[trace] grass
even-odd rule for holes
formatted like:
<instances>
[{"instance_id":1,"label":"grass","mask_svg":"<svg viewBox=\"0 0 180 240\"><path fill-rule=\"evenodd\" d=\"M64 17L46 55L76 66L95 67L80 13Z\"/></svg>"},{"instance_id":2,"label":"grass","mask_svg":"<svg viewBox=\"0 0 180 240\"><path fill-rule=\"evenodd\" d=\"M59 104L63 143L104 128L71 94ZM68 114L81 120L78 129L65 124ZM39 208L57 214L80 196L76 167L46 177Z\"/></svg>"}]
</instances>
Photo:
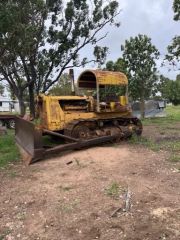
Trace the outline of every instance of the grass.
<instances>
[{"instance_id":1,"label":"grass","mask_svg":"<svg viewBox=\"0 0 180 240\"><path fill-rule=\"evenodd\" d=\"M9 130L7 135L0 136L0 168L2 168L6 167L9 163L17 161L20 159L20 156L19 152L15 143L14 135L14 131L13 130Z\"/></svg>"},{"instance_id":2,"label":"grass","mask_svg":"<svg viewBox=\"0 0 180 240\"><path fill-rule=\"evenodd\" d=\"M180 155L178 154L179 155L175 154L172 154L169 158L168 160L172 162L176 163L180 162Z\"/></svg>"},{"instance_id":3,"label":"grass","mask_svg":"<svg viewBox=\"0 0 180 240\"><path fill-rule=\"evenodd\" d=\"M73 200L73 202L69 202L59 201L59 207L58 205L57 210L59 210L65 213L69 213L73 211L74 211L74 209L78 207L80 203L81 202L77 199Z\"/></svg>"},{"instance_id":4,"label":"grass","mask_svg":"<svg viewBox=\"0 0 180 240\"><path fill-rule=\"evenodd\" d=\"M3 240L7 239L6 236L11 233L11 230L7 229L3 231L0 236L0 240Z\"/></svg>"},{"instance_id":5,"label":"grass","mask_svg":"<svg viewBox=\"0 0 180 240\"><path fill-rule=\"evenodd\" d=\"M120 195L121 195L126 192L124 188L121 186L119 186L119 184L115 182L114 182L109 186L107 186L109 187L105 189L105 191L106 195L107 195L115 199L119 199Z\"/></svg>"},{"instance_id":6,"label":"grass","mask_svg":"<svg viewBox=\"0 0 180 240\"><path fill-rule=\"evenodd\" d=\"M157 131L159 131L159 135L166 135L171 137L167 137L162 141L158 142L158 143L154 140L150 138L140 137L134 136L130 139L130 143L142 145L154 151L158 151L162 150L167 151L170 153L168 160L172 162L180 162L180 141L176 136L177 131L180 131L179 125L177 125L180 121L180 106L167 106L166 110L167 116L168 117L160 118L155 118L145 119L142 121L144 126L152 126L156 127Z\"/></svg>"},{"instance_id":7,"label":"grass","mask_svg":"<svg viewBox=\"0 0 180 240\"><path fill-rule=\"evenodd\" d=\"M128 141L132 144L135 144L142 145L152 150L153 151L158 151L162 150L167 151L171 154L170 155L168 159L170 161L176 163L180 162L180 141L172 141L168 140L157 143L151 139L148 139L144 137L140 137L134 136Z\"/></svg>"},{"instance_id":8,"label":"grass","mask_svg":"<svg viewBox=\"0 0 180 240\"><path fill-rule=\"evenodd\" d=\"M129 141L131 144L135 144L142 145L154 151L159 151L160 149L160 145L155 143L152 139L150 139L143 137L139 137L135 135L133 135Z\"/></svg>"},{"instance_id":9,"label":"grass","mask_svg":"<svg viewBox=\"0 0 180 240\"><path fill-rule=\"evenodd\" d=\"M180 122L180 106L167 106L166 110L165 110L167 114L167 117L159 118L153 118L145 119L141 122L143 122L143 125L155 125L168 126L166 125L172 126L173 122L174 123Z\"/></svg>"}]
</instances>

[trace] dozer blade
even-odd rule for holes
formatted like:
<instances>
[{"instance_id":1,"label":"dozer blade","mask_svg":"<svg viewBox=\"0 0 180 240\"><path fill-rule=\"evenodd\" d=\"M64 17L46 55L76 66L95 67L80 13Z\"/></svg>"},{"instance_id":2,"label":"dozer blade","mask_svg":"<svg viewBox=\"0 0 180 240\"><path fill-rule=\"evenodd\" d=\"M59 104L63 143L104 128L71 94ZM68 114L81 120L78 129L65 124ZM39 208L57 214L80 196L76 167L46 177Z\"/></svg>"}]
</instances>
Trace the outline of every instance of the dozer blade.
<instances>
[{"instance_id":1,"label":"dozer blade","mask_svg":"<svg viewBox=\"0 0 180 240\"><path fill-rule=\"evenodd\" d=\"M42 131L40 130L35 129L35 125L31 122L18 117L16 118L15 131L15 135L16 143L18 146L19 147L22 158L25 162L28 165L42 158L43 158L43 154L45 150L44 150L42 142Z\"/></svg>"}]
</instances>

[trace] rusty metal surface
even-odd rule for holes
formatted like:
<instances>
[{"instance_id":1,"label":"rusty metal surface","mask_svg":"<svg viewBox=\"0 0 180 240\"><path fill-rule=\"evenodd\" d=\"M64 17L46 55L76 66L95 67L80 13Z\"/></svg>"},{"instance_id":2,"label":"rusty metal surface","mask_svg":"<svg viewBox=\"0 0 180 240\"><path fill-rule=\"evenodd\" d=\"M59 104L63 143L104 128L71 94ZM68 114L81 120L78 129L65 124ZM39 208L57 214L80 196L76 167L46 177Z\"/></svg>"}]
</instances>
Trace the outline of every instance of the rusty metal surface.
<instances>
[{"instance_id":1,"label":"rusty metal surface","mask_svg":"<svg viewBox=\"0 0 180 240\"><path fill-rule=\"evenodd\" d=\"M43 132L44 133L46 134L55 136L65 139L76 142L79 140L72 137L68 136L55 132L44 129Z\"/></svg>"},{"instance_id":2,"label":"rusty metal surface","mask_svg":"<svg viewBox=\"0 0 180 240\"><path fill-rule=\"evenodd\" d=\"M20 149L20 151L24 161L28 164L32 163L32 159L36 159L41 158L43 157L43 153L44 151L42 141L42 132L36 129L35 130L35 125L31 122L25 120L21 118L17 117L16 119L15 130L15 139L17 144Z\"/></svg>"},{"instance_id":3,"label":"rusty metal surface","mask_svg":"<svg viewBox=\"0 0 180 240\"><path fill-rule=\"evenodd\" d=\"M16 115L6 114L0 114L0 119L7 120L14 119L12 120L16 119L17 116Z\"/></svg>"},{"instance_id":4,"label":"rusty metal surface","mask_svg":"<svg viewBox=\"0 0 180 240\"><path fill-rule=\"evenodd\" d=\"M119 138L119 134L116 135L111 136L107 136L99 137L93 139L87 140L80 140L79 142L67 144L60 145L50 149L47 149L46 152L48 154L55 153L59 153L63 151L78 149L85 148L85 147L89 147L112 141Z\"/></svg>"},{"instance_id":5,"label":"rusty metal surface","mask_svg":"<svg viewBox=\"0 0 180 240\"><path fill-rule=\"evenodd\" d=\"M125 74L120 72L105 71L99 70L87 70L83 72L82 72L78 79L78 87L80 88L95 89L97 88L97 84L102 85L124 85L124 86L128 85L128 80Z\"/></svg>"}]
</instances>

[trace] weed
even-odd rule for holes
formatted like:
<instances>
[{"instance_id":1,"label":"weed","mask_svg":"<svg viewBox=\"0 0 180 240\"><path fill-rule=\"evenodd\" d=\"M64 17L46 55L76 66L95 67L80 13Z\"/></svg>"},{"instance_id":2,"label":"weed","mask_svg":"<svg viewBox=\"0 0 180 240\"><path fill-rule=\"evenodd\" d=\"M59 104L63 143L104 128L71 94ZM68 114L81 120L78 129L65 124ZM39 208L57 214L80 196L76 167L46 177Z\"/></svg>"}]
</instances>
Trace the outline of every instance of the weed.
<instances>
[{"instance_id":1,"label":"weed","mask_svg":"<svg viewBox=\"0 0 180 240\"><path fill-rule=\"evenodd\" d=\"M169 158L168 160L175 163L180 162L180 155L172 154Z\"/></svg>"},{"instance_id":2,"label":"weed","mask_svg":"<svg viewBox=\"0 0 180 240\"><path fill-rule=\"evenodd\" d=\"M17 214L17 216L18 220L22 221L26 219L26 213L25 212L21 212Z\"/></svg>"},{"instance_id":3,"label":"weed","mask_svg":"<svg viewBox=\"0 0 180 240\"><path fill-rule=\"evenodd\" d=\"M163 149L173 152L179 152L180 150L180 141L165 141L160 143L161 149Z\"/></svg>"},{"instance_id":4,"label":"weed","mask_svg":"<svg viewBox=\"0 0 180 240\"><path fill-rule=\"evenodd\" d=\"M80 201L77 199L75 199L74 202L69 203L67 202L61 202L59 207L57 208L59 209L63 212L67 213L70 212L71 212L79 205Z\"/></svg>"},{"instance_id":5,"label":"weed","mask_svg":"<svg viewBox=\"0 0 180 240\"><path fill-rule=\"evenodd\" d=\"M115 199L118 199L121 194L125 193L125 188L124 188L120 186L119 185L118 183L114 182L109 186L109 187L105 189L106 194L111 197Z\"/></svg>"},{"instance_id":6,"label":"weed","mask_svg":"<svg viewBox=\"0 0 180 240\"><path fill-rule=\"evenodd\" d=\"M73 186L59 186L60 189L64 191L69 191L73 189Z\"/></svg>"},{"instance_id":7,"label":"weed","mask_svg":"<svg viewBox=\"0 0 180 240\"><path fill-rule=\"evenodd\" d=\"M75 158L74 159L76 163L79 168L84 168L88 165L83 164L85 163L82 164L79 159Z\"/></svg>"},{"instance_id":8,"label":"weed","mask_svg":"<svg viewBox=\"0 0 180 240\"><path fill-rule=\"evenodd\" d=\"M76 158L75 157L75 161L77 165L77 166L81 166L80 161Z\"/></svg>"},{"instance_id":9,"label":"weed","mask_svg":"<svg viewBox=\"0 0 180 240\"><path fill-rule=\"evenodd\" d=\"M3 231L0 236L0 240L4 240L8 238L5 237L12 232L8 229L7 229Z\"/></svg>"},{"instance_id":10,"label":"weed","mask_svg":"<svg viewBox=\"0 0 180 240\"><path fill-rule=\"evenodd\" d=\"M10 178L14 178L18 177L18 176L17 172L13 171L9 171L8 174Z\"/></svg>"}]
</instances>

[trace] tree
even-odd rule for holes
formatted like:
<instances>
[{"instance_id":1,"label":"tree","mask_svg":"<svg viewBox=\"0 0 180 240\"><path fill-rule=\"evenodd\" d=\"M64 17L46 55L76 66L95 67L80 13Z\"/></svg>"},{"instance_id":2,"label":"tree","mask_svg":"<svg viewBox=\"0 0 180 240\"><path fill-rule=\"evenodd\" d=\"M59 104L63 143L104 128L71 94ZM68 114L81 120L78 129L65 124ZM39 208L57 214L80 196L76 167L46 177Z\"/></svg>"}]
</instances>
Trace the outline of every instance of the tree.
<instances>
[{"instance_id":1,"label":"tree","mask_svg":"<svg viewBox=\"0 0 180 240\"><path fill-rule=\"evenodd\" d=\"M58 96L66 96L71 95L71 90L72 92L71 85L71 80L69 76L69 74L65 73L64 73L56 84L49 90L49 94L51 95Z\"/></svg>"},{"instance_id":2,"label":"tree","mask_svg":"<svg viewBox=\"0 0 180 240\"><path fill-rule=\"evenodd\" d=\"M125 60L122 58L118 58L117 61L113 62L114 61L109 61L106 63L106 67L105 69L109 71L122 72L127 75L127 66Z\"/></svg>"},{"instance_id":3,"label":"tree","mask_svg":"<svg viewBox=\"0 0 180 240\"><path fill-rule=\"evenodd\" d=\"M4 91L4 87L0 82L0 95L3 95Z\"/></svg>"},{"instance_id":4,"label":"tree","mask_svg":"<svg viewBox=\"0 0 180 240\"><path fill-rule=\"evenodd\" d=\"M156 85L156 94L159 93L161 94L161 98L167 99L167 91L169 84L169 82L173 81L168 78L162 75L160 75L159 78L159 80Z\"/></svg>"},{"instance_id":5,"label":"tree","mask_svg":"<svg viewBox=\"0 0 180 240\"><path fill-rule=\"evenodd\" d=\"M176 35L173 39L171 44L168 46L167 51L168 49L168 53L165 58L165 59L169 61L170 65L172 65L174 69L180 70L180 64L179 66L180 60L180 36L178 35ZM180 0L174 0L173 4L174 18L175 21L180 21Z\"/></svg>"},{"instance_id":6,"label":"tree","mask_svg":"<svg viewBox=\"0 0 180 240\"><path fill-rule=\"evenodd\" d=\"M174 20L176 21L180 20L180 1L178 0L174 0L173 5L174 16Z\"/></svg>"},{"instance_id":7,"label":"tree","mask_svg":"<svg viewBox=\"0 0 180 240\"><path fill-rule=\"evenodd\" d=\"M158 59L159 53L159 52L156 48L151 42L151 40L148 36L139 34L139 35L135 37L131 37L130 40L126 40L124 45L122 46L123 56L127 66L127 70L129 74L129 93L131 97L135 100L139 100L140 98L141 104L141 116L144 117L145 111L145 99L146 99L151 95L154 85L157 80L156 73L156 64L155 60Z\"/></svg>"},{"instance_id":8,"label":"tree","mask_svg":"<svg viewBox=\"0 0 180 240\"><path fill-rule=\"evenodd\" d=\"M180 79L178 74L177 77L175 81L167 79L165 80L163 85L162 86L162 91L163 97L169 100L169 102L171 102L175 105L179 105L180 103Z\"/></svg>"},{"instance_id":9,"label":"tree","mask_svg":"<svg viewBox=\"0 0 180 240\"><path fill-rule=\"evenodd\" d=\"M170 100L169 97L170 93L169 95L169 90L172 80L162 75L160 75L159 77L158 75L158 80L155 84L155 86L153 90L154 90L153 94L154 98L158 98L158 96L161 100L162 98L164 99Z\"/></svg>"},{"instance_id":10,"label":"tree","mask_svg":"<svg viewBox=\"0 0 180 240\"><path fill-rule=\"evenodd\" d=\"M32 104L34 100L34 86L37 76L36 69L38 52L38 48L42 45L41 41L44 30L44 21L46 14L46 10L43 1L39 0L27 0L29 1L22 0L18 1L6 0L8 1L2 0L0 4L0 69L1 79L6 80L9 85L11 90L18 99L19 101L21 113L23 115L25 111L24 98L24 92L28 87L29 91L29 97L31 104L30 109L32 114L34 111L34 105Z\"/></svg>"},{"instance_id":11,"label":"tree","mask_svg":"<svg viewBox=\"0 0 180 240\"><path fill-rule=\"evenodd\" d=\"M109 48L97 46L100 41L108 34L100 35L101 30L107 25L114 25L118 27L119 23L115 22L115 18L118 14L118 1L112 1L108 2L101 0L87 1L89 0L72 0L68 1L58 0L48 1L40 0L2 0L0 6L0 73L9 84L14 93L19 100L21 107L21 111L23 111L23 91L28 88L30 101L30 111L34 116L34 93L46 92L58 81L65 70L69 68L83 66L92 61L96 61L102 64ZM86 46L92 46L92 51L94 54L94 59L80 58L80 52Z\"/></svg>"},{"instance_id":12,"label":"tree","mask_svg":"<svg viewBox=\"0 0 180 240\"><path fill-rule=\"evenodd\" d=\"M180 103L180 79L177 78L175 81L168 81L166 86L164 90L165 92L166 99L167 99L175 105L179 105Z\"/></svg>"},{"instance_id":13,"label":"tree","mask_svg":"<svg viewBox=\"0 0 180 240\"><path fill-rule=\"evenodd\" d=\"M163 76L164 75L160 75L159 80L159 81L156 86L156 94L157 92L161 94L161 98L167 99L168 101L174 103L172 104L176 105L180 104L180 75L177 75L176 79L175 81Z\"/></svg>"}]
</instances>

